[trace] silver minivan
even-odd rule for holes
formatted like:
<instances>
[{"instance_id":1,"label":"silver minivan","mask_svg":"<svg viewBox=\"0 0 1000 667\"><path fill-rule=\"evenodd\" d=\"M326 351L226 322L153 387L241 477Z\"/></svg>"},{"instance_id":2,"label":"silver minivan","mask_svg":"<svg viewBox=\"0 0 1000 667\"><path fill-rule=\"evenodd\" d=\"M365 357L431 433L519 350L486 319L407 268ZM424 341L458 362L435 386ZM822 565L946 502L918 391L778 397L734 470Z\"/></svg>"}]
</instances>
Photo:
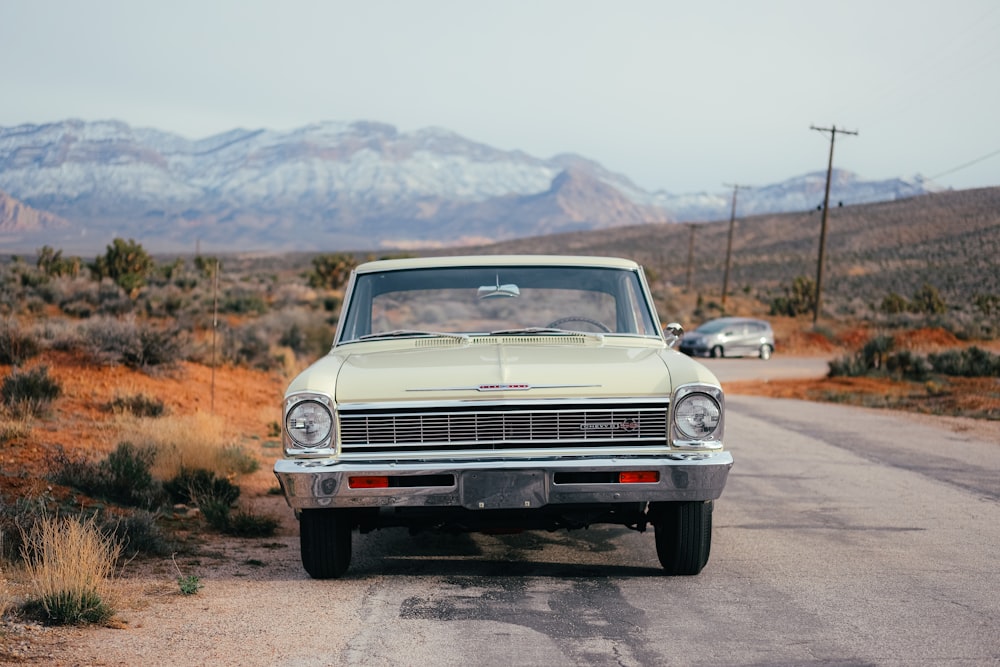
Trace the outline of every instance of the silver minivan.
<instances>
[{"instance_id":1,"label":"silver minivan","mask_svg":"<svg viewBox=\"0 0 1000 667\"><path fill-rule=\"evenodd\" d=\"M725 317L707 321L692 331L684 334L679 347L680 351L692 356L730 357L743 356L758 356L764 360L769 359L774 351L774 336L772 328L767 321L757 319L736 317Z\"/></svg>"}]
</instances>

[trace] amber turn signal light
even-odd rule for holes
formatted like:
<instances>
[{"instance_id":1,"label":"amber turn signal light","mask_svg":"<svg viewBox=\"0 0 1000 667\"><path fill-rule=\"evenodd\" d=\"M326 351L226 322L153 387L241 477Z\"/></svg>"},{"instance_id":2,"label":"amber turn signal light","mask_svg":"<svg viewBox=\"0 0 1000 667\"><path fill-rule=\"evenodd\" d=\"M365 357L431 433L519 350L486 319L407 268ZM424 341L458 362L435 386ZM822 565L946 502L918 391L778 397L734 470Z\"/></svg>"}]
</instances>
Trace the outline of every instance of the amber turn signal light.
<instances>
[{"instance_id":1,"label":"amber turn signal light","mask_svg":"<svg viewBox=\"0 0 1000 667\"><path fill-rule=\"evenodd\" d=\"M659 481L659 471L627 471L619 473L619 483L655 483Z\"/></svg>"},{"instance_id":2,"label":"amber turn signal light","mask_svg":"<svg viewBox=\"0 0 1000 667\"><path fill-rule=\"evenodd\" d=\"M356 477L349 477L349 488L389 488L389 478L386 476L358 476Z\"/></svg>"}]
</instances>

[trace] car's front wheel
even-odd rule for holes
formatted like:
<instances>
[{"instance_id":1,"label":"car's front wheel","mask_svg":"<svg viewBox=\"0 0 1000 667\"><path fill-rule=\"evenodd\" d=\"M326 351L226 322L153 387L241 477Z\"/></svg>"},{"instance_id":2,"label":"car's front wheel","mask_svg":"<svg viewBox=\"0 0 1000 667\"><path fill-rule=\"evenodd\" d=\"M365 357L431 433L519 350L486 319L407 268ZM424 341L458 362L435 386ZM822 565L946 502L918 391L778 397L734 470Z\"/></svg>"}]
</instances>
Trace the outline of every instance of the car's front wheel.
<instances>
[{"instance_id":1,"label":"car's front wheel","mask_svg":"<svg viewBox=\"0 0 1000 667\"><path fill-rule=\"evenodd\" d=\"M304 569L314 579L338 578L346 572L350 564L352 547L352 524L349 518L342 510L326 509L303 509L299 518L301 559Z\"/></svg>"},{"instance_id":2,"label":"car's front wheel","mask_svg":"<svg viewBox=\"0 0 1000 667\"><path fill-rule=\"evenodd\" d=\"M720 358L724 357L724 351L722 347L718 345L712 347L709 355L713 358Z\"/></svg>"},{"instance_id":3,"label":"car's front wheel","mask_svg":"<svg viewBox=\"0 0 1000 667\"><path fill-rule=\"evenodd\" d=\"M760 359L765 360L770 360L772 353L772 349L770 345L764 344L760 347L759 353Z\"/></svg>"},{"instance_id":4,"label":"car's front wheel","mask_svg":"<svg viewBox=\"0 0 1000 667\"><path fill-rule=\"evenodd\" d=\"M666 573L670 575L695 575L700 573L708 561L711 547L713 501L684 501L674 502L651 503L649 510L650 519L654 527L656 549L658 558Z\"/></svg>"}]
</instances>

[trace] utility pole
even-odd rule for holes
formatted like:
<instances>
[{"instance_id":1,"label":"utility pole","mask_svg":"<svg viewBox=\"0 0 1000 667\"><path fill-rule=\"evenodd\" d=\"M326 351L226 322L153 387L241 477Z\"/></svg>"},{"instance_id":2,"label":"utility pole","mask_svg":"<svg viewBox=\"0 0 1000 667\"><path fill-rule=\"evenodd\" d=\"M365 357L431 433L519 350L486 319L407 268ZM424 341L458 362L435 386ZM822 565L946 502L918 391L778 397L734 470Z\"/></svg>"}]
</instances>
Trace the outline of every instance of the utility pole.
<instances>
[{"instance_id":1,"label":"utility pole","mask_svg":"<svg viewBox=\"0 0 1000 667\"><path fill-rule=\"evenodd\" d=\"M820 310L825 244L829 204L829 199L831 183L834 145L836 134L858 135L858 131L849 131L836 128L835 124L828 128L822 128L811 125L809 129L830 133L830 146L823 207L822 212L818 262L813 315L813 324L815 328Z\"/></svg>"},{"instance_id":2,"label":"utility pole","mask_svg":"<svg viewBox=\"0 0 1000 667\"><path fill-rule=\"evenodd\" d=\"M690 231L688 248L686 274L686 291L690 293L692 286L693 255L694 251L695 231L695 226L693 223L689 223L689 227Z\"/></svg>"},{"instance_id":3,"label":"utility pole","mask_svg":"<svg viewBox=\"0 0 1000 667\"><path fill-rule=\"evenodd\" d=\"M746 188L750 186L743 186L736 184L723 184L728 187L731 185L733 189L731 215L728 233L728 237L723 284L721 300L722 310L724 314L729 283L732 246L734 231L735 217L737 197L737 193L740 188Z\"/></svg>"}]
</instances>

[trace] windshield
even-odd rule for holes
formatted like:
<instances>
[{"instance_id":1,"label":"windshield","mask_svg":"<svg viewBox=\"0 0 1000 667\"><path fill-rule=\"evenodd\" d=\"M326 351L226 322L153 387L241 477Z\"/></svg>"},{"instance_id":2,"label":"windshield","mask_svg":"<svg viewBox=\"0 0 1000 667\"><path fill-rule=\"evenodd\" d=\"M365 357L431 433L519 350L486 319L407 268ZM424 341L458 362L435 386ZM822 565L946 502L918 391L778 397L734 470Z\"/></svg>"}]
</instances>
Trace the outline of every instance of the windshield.
<instances>
[{"instance_id":1,"label":"windshield","mask_svg":"<svg viewBox=\"0 0 1000 667\"><path fill-rule=\"evenodd\" d=\"M721 320L714 320L705 323L696 328L695 332L703 334L707 334L718 333L728 326L732 326L732 322Z\"/></svg>"},{"instance_id":2,"label":"windshield","mask_svg":"<svg viewBox=\"0 0 1000 667\"><path fill-rule=\"evenodd\" d=\"M338 343L372 337L427 336L463 334L563 334L567 332L660 336L636 271L595 267L563 266L494 266L408 269L356 275Z\"/></svg>"}]
</instances>

